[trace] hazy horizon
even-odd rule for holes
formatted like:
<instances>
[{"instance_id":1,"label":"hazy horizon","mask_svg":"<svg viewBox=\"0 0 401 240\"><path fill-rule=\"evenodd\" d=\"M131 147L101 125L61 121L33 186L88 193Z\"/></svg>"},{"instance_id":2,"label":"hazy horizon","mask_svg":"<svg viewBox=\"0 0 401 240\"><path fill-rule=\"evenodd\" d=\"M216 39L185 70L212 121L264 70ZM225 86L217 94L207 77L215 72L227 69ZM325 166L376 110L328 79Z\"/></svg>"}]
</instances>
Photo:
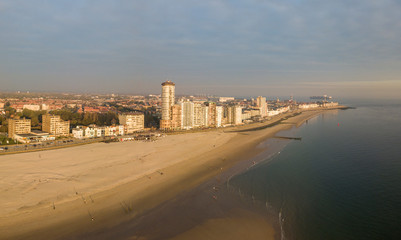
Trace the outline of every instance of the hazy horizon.
<instances>
[{"instance_id":1,"label":"hazy horizon","mask_svg":"<svg viewBox=\"0 0 401 240\"><path fill-rule=\"evenodd\" d=\"M326 94L339 98L350 97L400 99L401 85L401 24L401 3L395 0L377 1L348 1L342 0L331 2L289 0L285 1L232 1L228 2L216 0L194 1L175 0L171 1L44 1L38 2L18 0L2 0L0 7L0 91L66 92L91 93L160 94L160 84L167 79L175 81L177 94L202 94L226 96L305 96Z\"/></svg>"}]
</instances>

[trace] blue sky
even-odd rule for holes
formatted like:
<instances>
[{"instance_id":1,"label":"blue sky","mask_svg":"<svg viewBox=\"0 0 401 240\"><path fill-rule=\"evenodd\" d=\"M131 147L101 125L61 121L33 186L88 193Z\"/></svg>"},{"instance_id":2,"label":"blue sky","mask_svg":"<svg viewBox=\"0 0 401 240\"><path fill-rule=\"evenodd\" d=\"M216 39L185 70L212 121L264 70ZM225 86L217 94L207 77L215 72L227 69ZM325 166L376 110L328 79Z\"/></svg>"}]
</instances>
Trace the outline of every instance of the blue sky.
<instances>
[{"instance_id":1,"label":"blue sky","mask_svg":"<svg viewBox=\"0 0 401 240\"><path fill-rule=\"evenodd\" d=\"M33 91L72 91L87 92L160 93L160 83L168 78L177 83L177 94L209 94L241 96L280 96L292 94L296 96L326 94L342 97L353 95L386 98L401 98L401 2L393 0L338 0L334 1L300 0L233 0L229 1L209 0L196 1L190 0L115 1L101 0L58 0L44 1L0 0L0 91L28 90Z\"/></svg>"}]
</instances>

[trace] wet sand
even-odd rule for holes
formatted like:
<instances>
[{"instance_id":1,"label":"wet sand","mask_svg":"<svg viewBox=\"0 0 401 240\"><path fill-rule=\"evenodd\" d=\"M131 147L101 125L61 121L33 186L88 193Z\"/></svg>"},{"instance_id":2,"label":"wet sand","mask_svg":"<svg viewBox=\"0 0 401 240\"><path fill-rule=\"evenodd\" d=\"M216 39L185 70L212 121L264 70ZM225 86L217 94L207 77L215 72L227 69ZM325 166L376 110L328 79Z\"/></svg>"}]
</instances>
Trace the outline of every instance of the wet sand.
<instances>
[{"instance_id":1,"label":"wet sand","mask_svg":"<svg viewBox=\"0 0 401 240\"><path fill-rule=\"evenodd\" d=\"M201 217L182 229L180 220L167 224L159 214L152 218L152 213L163 206L174 214L174 209L169 207L169 201L174 201L184 194L192 191L208 180L212 179L242 160L251 158L266 150L262 147L257 147L259 143L282 130L287 129L321 113L321 111L310 111L291 118L291 122L285 122L259 131L241 132L224 132L220 130L209 132L168 136L164 139L153 143L136 142L107 144L103 143L49 151L39 153L29 153L0 157L0 204L5 207L0 210L0 239L69 239L73 238L102 239L116 238L149 239L171 238L180 239L202 239L202 233L209 233L215 236L228 236L224 226L230 226L227 230L252 220L257 222L250 225L256 227L243 232L258 232L256 226L266 226L266 230L274 228L266 219L257 217L251 212L233 208L226 212L232 212L232 217L214 215L206 216L195 210L191 216ZM274 236L274 229L269 233L261 231L260 236ZM162 232L163 228L172 229L170 233ZM198 202L200 206L206 204L206 200ZM217 202L214 198L210 197L211 202ZM151 221L143 221L147 217Z\"/></svg>"}]
</instances>

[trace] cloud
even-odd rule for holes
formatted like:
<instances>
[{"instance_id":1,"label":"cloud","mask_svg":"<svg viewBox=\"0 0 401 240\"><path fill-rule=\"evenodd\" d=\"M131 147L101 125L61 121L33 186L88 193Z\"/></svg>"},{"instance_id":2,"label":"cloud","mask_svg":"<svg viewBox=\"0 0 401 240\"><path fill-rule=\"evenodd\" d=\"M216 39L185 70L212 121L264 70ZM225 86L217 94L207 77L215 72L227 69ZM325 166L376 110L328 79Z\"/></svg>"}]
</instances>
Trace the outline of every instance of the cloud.
<instances>
[{"instance_id":1,"label":"cloud","mask_svg":"<svg viewBox=\"0 0 401 240\"><path fill-rule=\"evenodd\" d=\"M394 79L401 74L401 27L400 2L393 0L322 1L312 0L299 1L293 0L247 0L232 1L214 0L197 1L193 0L151 1L77 1L43 1L39 4L32 1L11 0L0 2L0 38L0 73L14 77L16 84L27 84L20 71L35 80L38 86L46 87L50 73L55 73L62 82L75 70L75 77L93 84L106 75L113 76L115 86L121 85L124 91L126 79L132 79L134 87L138 79L146 79L151 84L156 84L167 75L177 79L184 79L190 88L200 81L211 84L236 86L239 93L243 87L237 83L246 81L253 86L279 86L283 83L305 88L314 86L321 81L320 87L345 87L348 81L365 86L371 86L358 81L367 80ZM334 85L337 78L345 83ZM254 92L254 88L248 88L248 93ZM316 84L305 84L309 81ZM231 92L236 87L230 87Z\"/></svg>"}]
</instances>

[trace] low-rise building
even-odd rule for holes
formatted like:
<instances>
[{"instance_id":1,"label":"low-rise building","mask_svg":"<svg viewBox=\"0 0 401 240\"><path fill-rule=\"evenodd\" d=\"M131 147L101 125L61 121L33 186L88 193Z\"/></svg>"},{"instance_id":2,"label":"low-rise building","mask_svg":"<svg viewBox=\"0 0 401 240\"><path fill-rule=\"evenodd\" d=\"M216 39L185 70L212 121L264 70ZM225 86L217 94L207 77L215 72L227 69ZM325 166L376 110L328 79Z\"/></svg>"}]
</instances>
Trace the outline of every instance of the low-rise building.
<instances>
[{"instance_id":1,"label":"low-rise building","mask_svg":"<svg viewBox=\"0 0 401 240\"><path fill-rule=\"evenodd\" d=\"M334 107L338 106L338 102L325 102L321 105L324 107Z\"/></svg>"},{"instance_id":2,"label":"low-rise building","mask_svg":"<svg viewBox=\"0 0 401 240\"><path fill-rule=\"evenodd\" d=\"M219 100L219 102L224 102L233 101L236 99L233 97L220 97Z\"/></svg>"},{"instance_id":3,"label":"low-rise building","mask_svg":"<svg viewBox=\"0 0 401 240\"><path fill-rule=\"evenodd\" d=\"M105 136L105 127L97 127L95 128L96 136L96 137L100 137Z\"/></svg>"},{"instance_id":4,"label":"low-rise building","mask_svg":"<svg viewBox=\"0 0 401 240\"><path fill-rule=\"evenodd\" d=\"M251 111L244 111L242 114L242 119L245 120L251 119L252 115L251 116Z\"/></svg>"},{"instance_id":5,"label":"low-rise building","mask_svg":"<svg viewBox=\"0 0 401 240\"><path fill-rule=\"evenodd\" d=\"M268 112L268 116L274 116L279 114L284 113L289 111L289 106L285 106L287 107L276 108L278 109L270 110Z\"/></svg>"},{"instance_id":6,"label":"low-rise building","mask_svg":"<svg viewBox=\"0 0 401 240\"><path fill-rule=\"evenodd\" d=\"M43 141L55 140L55 139L54 135L49 134L49 133L37 130L33 130L32 132L28 133L20 134L16 134L14 135L14 139L18 141L18 142L25 143L42 142Z\"/></svg>"},{"instance_id":7,"label":"low-rise building","mask_svg":"<svg viewBox=\"0 0 401 240\"><path fill-rule=\"evenodd\" d=\"M93 138L97 136L96 133L96 129L93 127L86 127L84 130L84 137L87 138Z\"/></svg>"},{"instance_id":8,"label":"low-rise building","mask_svg":"<svg viewBox=\"0 0 401 240\"><path fill-rule=\"evenodd\" d=\"M254 109L252 109L250 110L251 116L252 117L261 116L260 113L260 109L258 108Z\"/></svg>"},{"instance_id":9,"label":"low-rise building","mask_svg":"<svg viewBox=\"0 0 401 240\"><path fill-rule=\"evenodd\" d=\"M23 109L26 109L34 111L38 111L42 108L41 107L40 105L26 104L28 105L23 105Z\"/></svg>"},{"instance_id":10,"label":"low-rise building","mask_svg":"<svg viewBox=\"0 0 401 240\"><path fill-rule=\"evenodd\" d=\"M320 107L319 106L317 103L303 103L305 104L300 104L297 106L301 109L308 109Z\"/></svg>"},{"instance_id":11,"label":"low-rise building","mask_svg":"<svg viewBox=\"0 0 401 240\"><path fill-rule=\"evenodd\" d=\"M42 104L41 106L41 110L46 110L46 112L49 108L50 107L46 104Z\"/></svg>"},{"instance_id":12,"label":"low-rise building","mask_svg":"<svg viewBox=\"0 0 401 240\"><path fill-rule=\"evenodd\" d=\"M122 125L120 125L115 128L117 128L116 131L117 135L121 136L125 134L124 126Z\"/></svg>"},{"instance_id":13,"label":"low-rise building","mask_svg":"<svg viewBox=\"0 0 401 240\"><path fill-rule=\"evenodd\" d=\"M74 138L76 138L80 139L84 138L84 130L81 128L77 127L77 128L72 129L72 134Z\"/></svg>"}]
</instances>

